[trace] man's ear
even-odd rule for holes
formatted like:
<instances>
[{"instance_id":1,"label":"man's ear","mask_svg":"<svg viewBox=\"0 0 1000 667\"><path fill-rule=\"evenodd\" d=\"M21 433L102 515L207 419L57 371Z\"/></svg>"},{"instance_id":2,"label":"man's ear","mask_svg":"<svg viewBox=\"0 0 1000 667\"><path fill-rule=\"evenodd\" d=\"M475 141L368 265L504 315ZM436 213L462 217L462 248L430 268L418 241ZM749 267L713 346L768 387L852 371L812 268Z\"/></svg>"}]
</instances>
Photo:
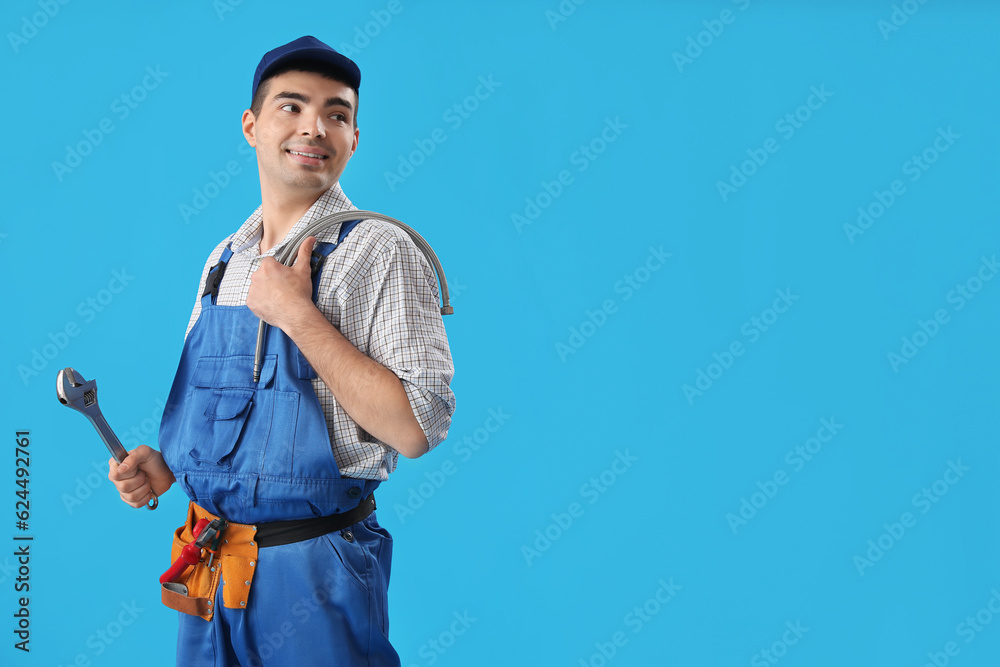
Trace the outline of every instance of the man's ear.
<instances>
[{"instance_id":1,"label":"man's ear","mask_svg":"<svg viewBox=\"0 0 1000 667\"><path fill-rule=\"evenodd\" d=\"M242 131L249 145L256 148L255 127L256 120L254 115L250 109L248 109L243 112L242 121Z\"/></svg>"}]
</instances>

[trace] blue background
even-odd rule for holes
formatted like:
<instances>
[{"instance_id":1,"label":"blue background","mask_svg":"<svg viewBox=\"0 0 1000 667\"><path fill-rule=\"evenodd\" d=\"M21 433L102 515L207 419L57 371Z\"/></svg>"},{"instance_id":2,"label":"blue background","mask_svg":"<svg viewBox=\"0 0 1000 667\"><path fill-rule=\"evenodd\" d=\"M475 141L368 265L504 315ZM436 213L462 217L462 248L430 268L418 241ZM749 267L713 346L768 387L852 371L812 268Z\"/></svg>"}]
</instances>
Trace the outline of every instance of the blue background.
<instances>
[{"instance_id":1,"label":"blue background","mask_svg":"<svg viewBox=\"0 0 1000 667\"><path fill-rule=\"evenodd\" d=\"M349 3L179 2L168 5L14 0L1 10L5 211L0 226L5 293L3 420L6 443L0 486L0 627L2 664L172 665L176 614L160 605L157 578L168 564L171 531L183 520L186 498L173 490L154 513L125 507L105 477L107 456L89 424L54 400L54 376L66 365L99 380L103 412L123 438L155 445L158 415L168 392L205 257L260 203L256 167L239 130L254 68L264 51L307 33L349 51L362 68L359 148L341 182L354 204L402 219L428 238L446 269L457 314L445 319L455 363L458 406L448 440L422 459L404 460L379 493L379 520L395 535L389 633L405 665L925 665L995 665L999 655L1000 559L997 518L997 331L1000 281L986 280L1000 244L996 223L1000 9L988 2L667 2ZM14 431L31 432L31 653L14 650ZM54 166L83 144L69 172ZM872 211L872 222L854 230L860 207ZM425 149L438 127L446 140ZM831 438L822 420L842 425Z\"/></svg>"}]
</instances>

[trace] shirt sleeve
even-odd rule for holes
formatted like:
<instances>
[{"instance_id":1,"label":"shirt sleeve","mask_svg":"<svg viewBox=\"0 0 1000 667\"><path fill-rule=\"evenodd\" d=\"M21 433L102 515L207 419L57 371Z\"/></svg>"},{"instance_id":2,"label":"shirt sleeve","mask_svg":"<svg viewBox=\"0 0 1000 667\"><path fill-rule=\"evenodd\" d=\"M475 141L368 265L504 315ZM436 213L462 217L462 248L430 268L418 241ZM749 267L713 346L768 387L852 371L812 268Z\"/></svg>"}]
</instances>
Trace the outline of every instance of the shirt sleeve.
<instances>
[{"instance_id":1,"label":"shirt sleeve","mask_svg":"<svg viewBox=\"0 0 1000 667\"><path fill-rule=\"evenodd\" d=\"M373 231L378 243L374 248L370 268L348 296L346 313L361 312L368 318L363 351L371 358L386 367L400 378L414 414L428 441L428 450L445 440L456 403L450 384L454 374L454 367L438 301L437 281L433 270L421 252L403 232L381 228Z\"/></svg>"}]
</instances>

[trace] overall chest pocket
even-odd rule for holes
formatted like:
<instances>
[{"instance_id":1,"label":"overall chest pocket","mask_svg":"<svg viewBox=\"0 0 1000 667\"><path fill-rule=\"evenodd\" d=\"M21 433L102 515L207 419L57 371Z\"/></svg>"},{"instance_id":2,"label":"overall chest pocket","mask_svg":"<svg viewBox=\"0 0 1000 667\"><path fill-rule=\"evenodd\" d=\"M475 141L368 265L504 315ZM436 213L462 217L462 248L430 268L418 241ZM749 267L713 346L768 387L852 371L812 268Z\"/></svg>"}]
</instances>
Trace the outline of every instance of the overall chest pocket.
<instances>
[{"instance_id":1,"label":"overall chest pocket","mask_svg":"<svg viewBox=\"0 0 1000 667\"><path fill-rule=\"evenodd\" d=\"M225 357L203 357L199 359L190 381L191 386L188 400L192 402L188 413L192 416L190 456L200 465L230 468L239 444L247 431L263 427L266 432L270 424L255 424L255 414L271 411L264 410L275 369L275 358L266 358L259 383L252 381L253 357L246 355Z\"/></svg>"}]
</instances>

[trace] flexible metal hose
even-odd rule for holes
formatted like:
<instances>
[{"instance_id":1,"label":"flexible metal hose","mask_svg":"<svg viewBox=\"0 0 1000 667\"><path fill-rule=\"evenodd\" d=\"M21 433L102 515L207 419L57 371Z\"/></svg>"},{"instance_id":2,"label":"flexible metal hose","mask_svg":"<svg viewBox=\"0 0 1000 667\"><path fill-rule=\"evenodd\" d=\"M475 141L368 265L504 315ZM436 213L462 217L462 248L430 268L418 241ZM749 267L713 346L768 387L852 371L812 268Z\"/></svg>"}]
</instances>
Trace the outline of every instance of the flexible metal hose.
<instances>
[{"instance_id":1,"label":"flexible metal hose","mask_svg":"<svg viewBox=\"0 0 1000 667\"><path fill-rule=\"evenodd\" d=\"M453 309L450 305L448 287L443 268L433 250L423 237L413 229L400 221L382 214L365 210L345 210L321 218L308 224L305 228L293 237L284 249L276 254L276 260L286 266L290 266L303 240L331 226L353 220L361 220L374 219L390 223L397 226L406 232L434 268L439 282L442 301L440 309L442 315L453 314ZM259 324L254 363L254 383L259 381L262 366L264 342L267 324L262 319Z\"/></svg>"}]
</instances>

